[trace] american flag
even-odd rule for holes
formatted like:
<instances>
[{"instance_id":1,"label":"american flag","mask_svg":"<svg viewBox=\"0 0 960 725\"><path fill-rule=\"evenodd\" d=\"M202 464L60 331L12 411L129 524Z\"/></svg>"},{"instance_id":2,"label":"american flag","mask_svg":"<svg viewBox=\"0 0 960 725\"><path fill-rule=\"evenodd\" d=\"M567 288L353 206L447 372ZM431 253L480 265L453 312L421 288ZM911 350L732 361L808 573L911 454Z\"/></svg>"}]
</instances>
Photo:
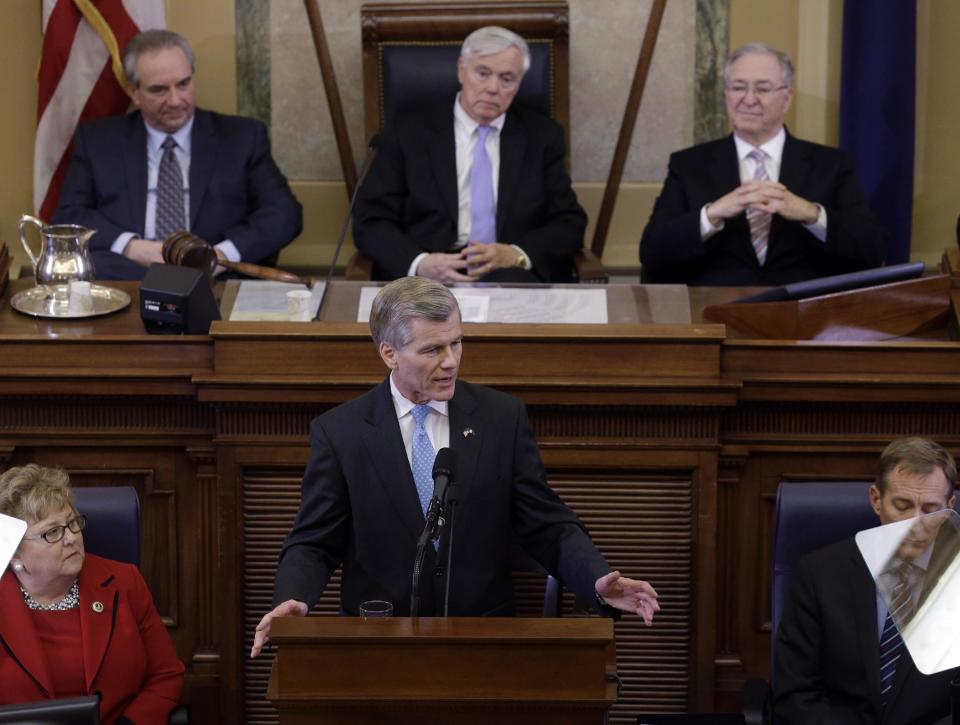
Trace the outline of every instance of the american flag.
<instances>
[{"instance_id":1,"label":"american flag","mask_svg":"<svg viewBox=\"0 0 960 725\"><path fill-rule=\"evenodd\" d=\"M122 52L129 40L142 29L165 28L164 0L43 0L43 44L38 76L39 85L38 116L34 164L34 205L40 219L49 219L56 207L60 188L69 163L73 136L78 124L95 118L123 114L129 108L130 100L126 91L121 59Z\"/></svg>"}]
</instances>

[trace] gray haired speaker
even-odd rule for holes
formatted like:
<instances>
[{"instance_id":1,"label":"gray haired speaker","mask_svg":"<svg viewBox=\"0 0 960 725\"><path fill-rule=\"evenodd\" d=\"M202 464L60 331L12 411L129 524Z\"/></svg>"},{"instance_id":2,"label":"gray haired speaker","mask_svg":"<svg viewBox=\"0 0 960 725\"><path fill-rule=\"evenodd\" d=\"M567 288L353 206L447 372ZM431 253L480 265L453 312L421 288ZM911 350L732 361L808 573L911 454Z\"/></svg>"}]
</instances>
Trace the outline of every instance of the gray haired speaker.
<instances>
[{"instance_id":1,"label":"gray haired speaker","mask_svg":"<svg viewBox=\"0 0 960 725\"><path fill-rule=\"evenodd\" d=\"M163 334L207 334L212 321L221 319L219 310L207 277L199 270L174 265L157 263L150 266L140 286L140 309L141 317L148 332Z\"/></svg>"}]
</instances>

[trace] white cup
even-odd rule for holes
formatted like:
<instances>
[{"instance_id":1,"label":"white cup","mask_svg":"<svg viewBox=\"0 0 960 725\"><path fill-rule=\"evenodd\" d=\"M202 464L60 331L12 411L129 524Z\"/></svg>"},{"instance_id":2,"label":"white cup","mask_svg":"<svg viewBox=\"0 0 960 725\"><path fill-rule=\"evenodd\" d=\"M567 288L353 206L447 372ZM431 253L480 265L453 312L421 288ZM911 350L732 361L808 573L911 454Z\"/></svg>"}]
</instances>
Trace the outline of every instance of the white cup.
<instances>
[{"instance_id":1,"label":"white cup","mask_svg":"<svg viewBox=\"0 0 960 725\"><path fill-rule=\"evenodd\" d=\"M290 321L300 321L309 322L312 318L310 307L311 307L312 292L309 290L299 289L286 292L288 313Z\"/></svg>"},{"instance_id":2,"label":"white cup","mask_svg":"<svg viewBox=\"0 0 960 725\"><path fill-rule=\"evenodd\" d=\"M93 313L94 309L91 285L88 281L71 280L68 284L68 308L71 313L76 314L89 314Z\"/></svg>"}]
</instances>

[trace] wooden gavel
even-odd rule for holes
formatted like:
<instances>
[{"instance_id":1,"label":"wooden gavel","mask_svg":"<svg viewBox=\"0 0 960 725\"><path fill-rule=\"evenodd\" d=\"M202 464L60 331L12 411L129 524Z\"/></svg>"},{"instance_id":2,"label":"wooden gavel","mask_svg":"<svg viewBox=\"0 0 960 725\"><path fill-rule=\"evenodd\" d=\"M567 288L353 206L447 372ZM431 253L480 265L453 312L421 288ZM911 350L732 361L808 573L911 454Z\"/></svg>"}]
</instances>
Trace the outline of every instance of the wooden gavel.
<instances>
[{"instance_id":1,"label":"wooden gavel","mask_svg":"<svg viewBox=\"0 0 960 725\"><path fill-rule=\"evenodd\" d=\"M217 265L254 278L301 284L308 284L305 280L294 274L269 267L248 263L231 261L219 258L215 250L202 239L187 231L178 231L168 236L162 243L162 258L166 263L181 266L185 266L203 271L208 277L212 276Z\"/></svg>"}]
</instances>

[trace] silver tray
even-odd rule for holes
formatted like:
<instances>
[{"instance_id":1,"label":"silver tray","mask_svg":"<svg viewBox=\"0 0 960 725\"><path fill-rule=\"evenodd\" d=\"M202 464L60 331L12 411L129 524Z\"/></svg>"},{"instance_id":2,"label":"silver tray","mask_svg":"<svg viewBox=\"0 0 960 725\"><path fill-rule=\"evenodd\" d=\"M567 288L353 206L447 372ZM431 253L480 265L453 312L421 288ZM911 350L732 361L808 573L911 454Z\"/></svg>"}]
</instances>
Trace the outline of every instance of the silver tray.
<instances>
[{"instance_id":1,"label":"silver tray","mask_svg":"<svg viewBox=\"0 0 960 725\"><path fill-rule=\"evenodd\" d=\"M122 309L130 305L130 296L124 291L91 283L91 293L94 309L90 312L83 312L69 309L68 285L56 285L38 286L17 293L11 300L11 306L19 312L36 317L59 318L84 318L105 315Z\"/></svg>"}]
</instances>

